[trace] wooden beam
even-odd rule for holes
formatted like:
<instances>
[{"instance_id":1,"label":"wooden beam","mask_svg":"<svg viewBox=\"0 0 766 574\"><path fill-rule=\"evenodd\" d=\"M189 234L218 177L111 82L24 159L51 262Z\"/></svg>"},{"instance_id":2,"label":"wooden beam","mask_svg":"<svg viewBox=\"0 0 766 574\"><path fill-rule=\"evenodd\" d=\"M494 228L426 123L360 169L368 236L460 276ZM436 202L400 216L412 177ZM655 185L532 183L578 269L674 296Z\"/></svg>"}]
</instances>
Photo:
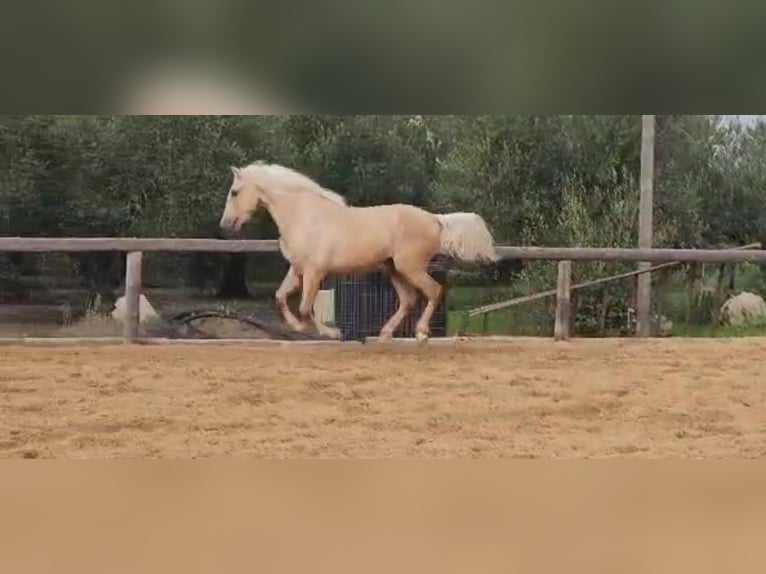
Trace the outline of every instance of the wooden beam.
<instances>
[{"instance_id":1,"label":"wooden beam","mask_svg":"<svg viewBox=\"0 0 766 574\"><path fill-rule=\"evenodd\" d=\"M560 261L558 264L558 272L554 334L554 340L559 341L568 340L570 336L571 314L571 261Z\"/></svg>"},{"instance_id":2,"label":"wooden beam","mask_svg":"<svg viewBox=\"0 0 766 574\"><path fill-rule=\"evenodd\" d=\"M0 337L0 346L28 346L57 347L62 346L66 347L73 346L118 346L124 344L124 338L120 337L53 337Z\"/></svg>"},{"instance_id":3,"label":"wooden beam","mask_svg":"<svg viewBox=\"0 0 766 574\"><path fill-rule=\"evenodd\" d=\"M472 317L485 314L518 305L542 299L557 294L557 289L552 289L504 301L493 303L469 310L466 314L469 318Z\"/></svg>"},{"instance_id":4,"label":"wooden beam","mask_svg":"<svg viewBox=\"0 0 766 574\"><path fill-rule=\"evenodd\" d=\"M124 337L126 342L132 343L137 340L139 333L140 309L140 298L142 287L142 253L140 252L129 252L127 256L125 290L125 302Z\"/></svg>"},{"instance_id":5,"label":"wooden beam","mask_svg":"<svg viewBox=\"0 0 766 574\"><path fill-rule=\"evenodd\" d=\"M290 340L245 338L237 339L172 339L152 337L144 337L136 340L136 344L150 346L160 346L165 345L170 346L177 345L200 346L277 346L303 347L326 346L346 346L361 345L361 342L357 341L319 340Z\"/></svg>"},{"instance_id":6,"label":"wooden beam","mask_svg":"<svg viewBox=\"0 0 766 574\"><path fill-rule=\"evenodd\" d=\"M160 338L139 338L134 341L139 345L158 346L231 346L268 347L280 346L295 347L328 346L358 346L363 343L356 341L342 341L310 340L290 341L267 339L172 339ZM0 341L0 346L68 347L87 346L122 346L125 338L119 337L16 337L8 338L2 337Z\"/></svg>"},{"instance_id":7,"label":"wooden beam","mask_svg":"<svg viewBox=\"0 0 766 574\"><path fill-rule=\"evenodd\" d=\"M653 195L655 128L655 115L643 115L642 121L641 171L640 182L639 227L639 249L650 249L653 244ZM646 273L638 276L636 311L637 324L636 335L640 337L649 337L651 333L651 273ZM648 261L640 261L638 270L645 270L652 266Z\"/></svg>"},{"instance_id":8,"label":"wooden beam","mask_svg":"<svg viewBox=\"0 0 766 574\"><path fill-rule=\"evenodd\" d=\"M689 262L712 263L721 263L766 262L766 250L750 250L746 251L721 249L645 249L611 248L523 247L500 246L495 249L500 256L522 259L539 260L604 261L617 261L634 262L649 261L657 263L670 262L684 263Z\"/></svg>"},{"instance_id":9,"label":"wooden beam","mask_svg":"<svg viewBox=\"0 0 766 574\"><path fill-rule=\"evenodd\" d=\"M278 240L244 240L186 239L90 238L24 238L0 237L0 252L92 252L105 251L128 252L134 251L149 252L210 252L227 253L234 252L270 253L279 251ZM577 261L650 261L658 263L667 262L735 263L749 262L766 264L766 250L755 250L746 252L717 249L651 249L499 246L498 246L496 250L499 256L526 260Z\"/></svg>"},{"instance_id":10,"label":"wooden beam","mask_svg":"<svg viewBox=\"0 0 766 574\"><path fill-rule=\"evenodd\" d=\"M1 237L0 242L0 251L13 252L104 252L112 251L123 252L139 251L144 252L224 252L228 253L247 252L279 252L279 240L228 240L206 239L158 238L43 238Z\"/></svg>"}]
</instances>

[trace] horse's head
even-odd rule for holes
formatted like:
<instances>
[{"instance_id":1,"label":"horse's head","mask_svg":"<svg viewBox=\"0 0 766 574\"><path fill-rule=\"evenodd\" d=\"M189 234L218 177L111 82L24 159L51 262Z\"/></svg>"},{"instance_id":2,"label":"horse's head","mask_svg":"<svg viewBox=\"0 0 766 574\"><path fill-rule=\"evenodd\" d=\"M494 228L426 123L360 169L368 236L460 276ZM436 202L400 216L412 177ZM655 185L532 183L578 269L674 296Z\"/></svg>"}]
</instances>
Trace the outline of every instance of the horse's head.
<instances>
[{"instance_id":1,"label":"horse's head","mask_svg":"<svg viewBox=\"0 0 766 574\"><path fill-rule=\"evenodd\" d=\"M220 223L220 228L226 232L238 232L242 227L258 210L263 198L261 190L251 177L247 177L245 170L241 168L231 167L233 178L232 184L227 196L226 203Z\"/></svg>"}]
</instances>

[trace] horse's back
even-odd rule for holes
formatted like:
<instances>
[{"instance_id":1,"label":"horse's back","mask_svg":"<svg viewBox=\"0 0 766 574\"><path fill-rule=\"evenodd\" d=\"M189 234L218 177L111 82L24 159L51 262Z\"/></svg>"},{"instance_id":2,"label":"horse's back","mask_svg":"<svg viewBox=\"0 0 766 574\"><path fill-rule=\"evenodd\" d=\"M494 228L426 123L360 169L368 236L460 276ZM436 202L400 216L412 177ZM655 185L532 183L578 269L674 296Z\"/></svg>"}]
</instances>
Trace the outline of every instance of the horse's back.
<instances>
[{"instance_id":1,"label":"horse's back","mask_svg":"<svg viewBox=\"0 0 766 574\"><path fill-rule=\"evenodd\" d=\"M359 208L360 221L365 229L362 233L372 233L381 237L385 236L385 243L390 246L392 256L403 249L429 253L437 251L440 240L441 226L437 217L433 214L419 207L406 204L388 204L363 208Z\"/></svg>"},{"instance_id":2,"label":"horse's back","mask_svg":"<svg viewBox=\"0 0 766 574\"><path fill-rule=\"evenodd\" d=\"M366 219L373 219L384 220L406 224L412 222L421 224L433 222L438 224L437 218L431 213L419 207L406 204L396 203L398 204L387 204L365 207L359 207L349 208L355 210Z\"/></svg>"}]
</instances>

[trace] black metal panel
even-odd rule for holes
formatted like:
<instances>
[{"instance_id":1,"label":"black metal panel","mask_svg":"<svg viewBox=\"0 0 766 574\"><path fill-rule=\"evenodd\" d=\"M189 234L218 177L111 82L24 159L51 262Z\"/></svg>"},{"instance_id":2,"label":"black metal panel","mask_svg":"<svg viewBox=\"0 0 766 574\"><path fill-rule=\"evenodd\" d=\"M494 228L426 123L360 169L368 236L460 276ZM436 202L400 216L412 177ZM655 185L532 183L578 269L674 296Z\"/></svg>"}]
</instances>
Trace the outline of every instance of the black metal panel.
<instances>
[{"instance_id":1,"label":"black metal panel","mask_svg":"<svg viewBox=\"0 0 766 574\"><path fill-rule=\"evenodd\" d=\"M378 336L382 327L395 312L399 304L396 292L389 278L382 271L373 273L345 275L336 278L333 285L325 288L335 288L335 325L342 331L344 340L360 340L366 337ZM429 274L445 288L445 293L433 315L430 325L432 337L447 337L446 274L438 262L434 260L429 269ZM425 297L418 291L418 300L414 308L395 333L395 337L414 337L416 324L426 304Z\"/></svg>"}]
</instances>

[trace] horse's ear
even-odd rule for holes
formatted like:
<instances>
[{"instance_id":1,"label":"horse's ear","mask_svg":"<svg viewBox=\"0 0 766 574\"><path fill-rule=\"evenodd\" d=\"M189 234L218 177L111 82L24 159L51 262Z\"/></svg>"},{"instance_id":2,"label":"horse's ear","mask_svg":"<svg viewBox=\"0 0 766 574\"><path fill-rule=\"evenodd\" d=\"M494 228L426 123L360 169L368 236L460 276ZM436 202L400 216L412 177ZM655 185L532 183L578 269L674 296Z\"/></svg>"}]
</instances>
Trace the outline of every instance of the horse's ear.
<instances>
[{"instance_id":1,"label":"horse's ear","mask_svg":"<svg viewBox=\"0 0 766 574\"><path fill-rule=\"evenodd\" d=\"M230 166L230 168L235 178L240 176L240 168L234 167L235 166Z\"/></svg>"}]
</instances>

